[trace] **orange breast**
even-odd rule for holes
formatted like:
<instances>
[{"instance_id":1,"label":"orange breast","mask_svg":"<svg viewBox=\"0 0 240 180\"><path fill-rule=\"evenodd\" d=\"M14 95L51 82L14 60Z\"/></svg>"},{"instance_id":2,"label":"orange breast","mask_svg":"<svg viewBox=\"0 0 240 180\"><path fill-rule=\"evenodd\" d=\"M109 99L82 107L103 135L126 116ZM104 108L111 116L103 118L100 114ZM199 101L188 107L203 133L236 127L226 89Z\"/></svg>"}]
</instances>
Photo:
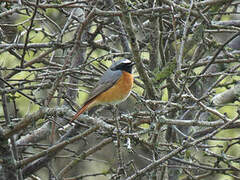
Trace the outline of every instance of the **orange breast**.
<instances>
[{"instance_id":1,"label":"orange breast","mask_svg":"<svg viewBox=\"0 0 240 180\"><path fill-rule=\"evenodd\" d=\"M94 105L95 104L117 104L127 99L127 98L130 94L131 89L133 85L133 78L132 74L124 71L121 77L114 85L114 86L109 89L101 94L97 97L96 97Z\"/></svg>"}]
</instances>

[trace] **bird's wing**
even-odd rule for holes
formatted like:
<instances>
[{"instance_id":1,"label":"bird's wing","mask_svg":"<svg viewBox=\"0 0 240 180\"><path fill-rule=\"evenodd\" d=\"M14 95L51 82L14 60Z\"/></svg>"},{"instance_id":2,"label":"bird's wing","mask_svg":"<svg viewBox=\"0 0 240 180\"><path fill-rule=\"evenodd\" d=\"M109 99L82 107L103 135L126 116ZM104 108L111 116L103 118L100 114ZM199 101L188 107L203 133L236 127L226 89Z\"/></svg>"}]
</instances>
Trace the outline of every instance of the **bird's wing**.
<instances>
[{"instance_id":1,"label":"bird's wing","mask_svg":"<svg viewBox=\"0 0 240 180\"><path fill-rule=\"evenodd\" d=\"M118 81L122 74L123 73L119 70L115 71L113 71L109 69L109 70L106 71L101 78L97 83L95 87L90 94L87 101L83 104L86 104L100 94L104 92L110 88Z\"/></svg>"}]
</instances>

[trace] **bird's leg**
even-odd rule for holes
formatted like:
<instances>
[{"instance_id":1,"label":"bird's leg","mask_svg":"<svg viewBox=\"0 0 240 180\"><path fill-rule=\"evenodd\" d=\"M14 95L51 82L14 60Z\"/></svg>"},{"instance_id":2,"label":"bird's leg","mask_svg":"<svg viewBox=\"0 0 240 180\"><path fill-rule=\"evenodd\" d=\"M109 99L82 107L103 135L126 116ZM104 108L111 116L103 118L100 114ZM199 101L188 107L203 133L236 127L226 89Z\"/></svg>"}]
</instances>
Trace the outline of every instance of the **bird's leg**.
<instances>
[{"instance_id":1,"label":"bird's leg","mask_svg":"<svg viewBox=\"0 0 240 180\"><path fill-rule=\"evenodd\" d=\"M123 162L121 148L121 135L120 137L121 131L121 126L119 120L121 119L117 117L119 117L119 112L116 104L115 106L114 104L113 109L113 117L116 123L117 132L116 136L117 134L117 152L118 162L118 166L117 175L120 176L123 174L127 175L126 174L125 170L124 172Z\"/></svg>"}]
</instances>

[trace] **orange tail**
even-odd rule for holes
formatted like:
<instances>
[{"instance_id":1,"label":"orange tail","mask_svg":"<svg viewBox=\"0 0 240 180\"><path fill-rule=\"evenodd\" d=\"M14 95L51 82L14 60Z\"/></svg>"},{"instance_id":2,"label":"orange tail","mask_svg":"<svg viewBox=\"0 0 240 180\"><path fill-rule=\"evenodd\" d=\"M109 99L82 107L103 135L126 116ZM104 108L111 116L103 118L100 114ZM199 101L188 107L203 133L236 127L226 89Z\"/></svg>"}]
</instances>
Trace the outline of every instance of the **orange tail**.
<instances>
[{"instance_id":1,"label":"orange tail","mask_svg":"<svg viewBox=\"0 0 240 180\"><path fill-rule=\"evenodd\" d=\"M70 122L71 122L77 119L79 115L80 115L84 112L85 112L88 107L90 104L91 103L88 103L82 107L74 116L71 120Z\"/></svg>"}]
</instances>

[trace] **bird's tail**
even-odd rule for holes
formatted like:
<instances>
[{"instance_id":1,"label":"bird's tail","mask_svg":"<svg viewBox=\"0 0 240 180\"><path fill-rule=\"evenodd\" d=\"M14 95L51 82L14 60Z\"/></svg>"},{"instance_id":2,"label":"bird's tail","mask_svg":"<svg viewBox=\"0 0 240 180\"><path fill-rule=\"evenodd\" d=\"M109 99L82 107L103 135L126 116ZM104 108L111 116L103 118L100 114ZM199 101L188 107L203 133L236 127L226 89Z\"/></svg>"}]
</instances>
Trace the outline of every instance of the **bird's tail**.
<instances>
[{"instance_id":1,"label":"bird's tail","mask_svg":"<svg viewBox=\"0 0 240 180\"><path fill-rule=\"evenodd\" d=\"M96 99L93 99L87 102L82 106L80 110L78 110L78 111L70 121L70 123L77 119L79 115L80 115L86 111L86 110L91 108L96 105L96 102L94 100Z\"/></svg>"},{"instance_id":2,"label":"bird's tail","mask_svg":"<svg viewBox=\"0 0 240 180\"><path fill-rule=\"evenodd\" d=\"M86 111L90 104L91 103L88 103L86 104L79 110L78 111L70 121L70 123L77 119L79 115L80 115L84 112Z\"/></svg>"}]
</instances>

